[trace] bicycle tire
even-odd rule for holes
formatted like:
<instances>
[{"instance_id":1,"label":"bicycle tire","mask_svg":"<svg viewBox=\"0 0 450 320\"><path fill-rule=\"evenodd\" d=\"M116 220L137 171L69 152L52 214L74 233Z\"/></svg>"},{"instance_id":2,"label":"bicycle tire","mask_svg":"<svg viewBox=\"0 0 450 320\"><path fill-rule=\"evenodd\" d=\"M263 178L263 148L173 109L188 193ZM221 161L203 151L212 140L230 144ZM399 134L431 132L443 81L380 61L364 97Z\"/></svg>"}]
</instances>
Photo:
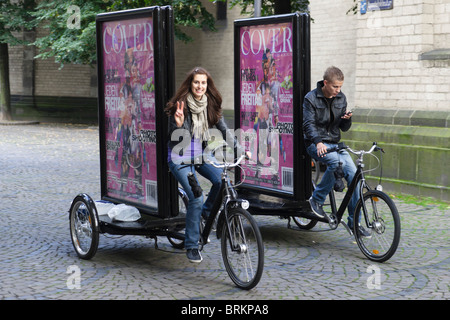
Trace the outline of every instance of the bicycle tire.
<instances>
[{"instance_id":1,"label":"bicycle tire","mask_svg":"<svg viewBox=\"0 0 450 320\"><path fill-rule=\"evenodd\" d=\"M96 253L99 242L99 224L95 204L87 195L79 195L73 199L69 214L70 232L72 243L77 254L81 258L87 260L92 258Z\"/></svg>"},{"instance_id":2,"label":"bicycle tire","mask_svg":"<svg viewBox=\"0 0 450 320\"><path fill-rule=\"evenodd\" d=\"M263 273L264 261L264 249L262 237L258 226L255 220L248 211L241 208L234 208L228 211L228 224L231 229L229 233L227 224L224 219L224 225L222 229L221 244L222 255L225 267L228 274L237 287L242 289L249 290L256 286L259 282ZM239 248L238 250L232 250L231 244L230 233Z\"/></svg>"},{"instance_id":3,"label":"bicycle tire","mask_svg":"<svg viewBox=\"0 0 450 320\"><path fill-rule=\"evenodd\" d=\"M309 230L313 228L318 222L317 220L313 220L306 218L294 216L293 215L292 219L299 229L304 230Z\"/></svg>"},{"instance_id":4,"label":"bicycle tire","mask_svg":"<svg viewBox=\"0 0 450 320\"><path fill-rule=\"evenodd\" d=\"M358 228L356 223L353 231L358 245L363 254L372 261L383 262L391 258L397 250L400 239L401 230L400 221L400 217L397 209L394 203L388 195L380 191L374 190L370 190L363 194L363 199L367 212L367 217L363 211L361 198L358 202L355 210L354 221L359 221L361 226L370 232L370 237L364 237ZM375 212L379 216L375 218Z\"/></svg>"},{"instance_id":5,"label":"bicycle tire","mask_svg":"<svg viewBox=\"0 0 450 320\"><path fill-rule=\"evenodd\" d=\"M318 220L314 220L302 217L292 216L292 219L299 229L304 230L309 230L315 227L318 222ZM319 162L318 162L312 158L311 157L312 162L318 173L318 174L313 172L312 187L313 191L316 187L317 182L319 179L320 171L320 167ZM315 178L314 176L315 173Z\"/></svg>"},{"instance_id":6,"label":"bicycle tire","mask_svg":"<svg viewBox=\"0 0 450 320\"><path fill-rule=\"evenodd\" d=\"M311 163L312 179L315 185L319 182L320 174L321 174L320 167L320 163L314 159L312 157L311 159Z\"/></svg>"}]
</instances>

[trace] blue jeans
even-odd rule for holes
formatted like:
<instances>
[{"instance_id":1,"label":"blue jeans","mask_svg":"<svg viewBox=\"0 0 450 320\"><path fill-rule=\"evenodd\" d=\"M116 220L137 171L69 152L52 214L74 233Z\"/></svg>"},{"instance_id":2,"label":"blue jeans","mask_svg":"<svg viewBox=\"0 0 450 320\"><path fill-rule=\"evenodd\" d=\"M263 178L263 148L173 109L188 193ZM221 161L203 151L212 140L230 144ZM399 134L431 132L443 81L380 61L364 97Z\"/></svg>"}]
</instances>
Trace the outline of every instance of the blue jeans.
<instances>
[{"instance_id":1,"label":"blue jeans","mask_svg":"<svg viewBox=\"0 0 450 320\"><path fill-rule=\"evenodd\" d=\"M212 206L220 190L222 169L218 168L206 163L203 163L194 168L194 165L187 166L183 164L174 163L173 161L169 161L169 169L185 191L189 200L186 216L185 241L185 248L188 249L198 248L198 242L200 238L200 231L199 229L201 217L207 218L211 212ZM209 194L205 202L203 204L203 194L199 197L195 198L188 180L188 173L193 172L197 181L196 171L211 182L212 184Z\"/></svg>"},{"instance_id":2,"label":"blue jeans","mask_svg":"<svg viewBox=\"0 0 450 320\"><path fill-rule=\"evenodd\" d=\"M349 186L353 179L357 170L353 160L347 151L343 150L336 152L332 152L323 157L318 158L316 145L313 143L306 149L309 155L316 160L326 164L326 170L320 182L315 189L312 196L313 200L320 204L324 203L327 196L334 187L335 179L334 173L338 167L340 161L342 163L342 168L344 173L344 177L347 182L347 186ZM351 229L353 226L353 218L356 205L359 198L358 192L354 192L348 205L348 225ZM324 143L327 149L338 145L336 144Z\"/></svg>"}]
</instances>

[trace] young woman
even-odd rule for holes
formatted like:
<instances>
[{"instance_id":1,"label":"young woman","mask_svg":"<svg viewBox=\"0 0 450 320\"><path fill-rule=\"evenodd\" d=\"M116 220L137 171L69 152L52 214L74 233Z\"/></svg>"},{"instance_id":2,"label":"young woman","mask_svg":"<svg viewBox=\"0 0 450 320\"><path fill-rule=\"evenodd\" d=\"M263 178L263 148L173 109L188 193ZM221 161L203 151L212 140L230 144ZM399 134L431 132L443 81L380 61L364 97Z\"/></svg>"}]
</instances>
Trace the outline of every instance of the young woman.
<instances>
[{"instance_id":1,"label":"young woman","mask_svg":"<svg viewBox=\"0 0 450 320\"><path fill-rule=\"evenodd\" d=\"M213 134L210 129L214 127L219 130L226 141L235 141L233 146L239 148L238 152L242 152L233 135L228 129L222 115L222 97L217 89L211 76L206 70L199 66L190 71L172 99L168 103L165 111L169 117L169 125L168 160L170 170L187 194L189 201L186 215L185 246L189 261L197 263L201 262L202 258L198 248L198 242L200 237L199 226L201 217L207 218L220 188L222 170L214 167L203 160L203 153L208 141ZM203 204L203 195L191 189L188 178L191 172L198 184L196 173L198 172L212 183L211 189L205 202Z\"/></svg>"}]
</instances>

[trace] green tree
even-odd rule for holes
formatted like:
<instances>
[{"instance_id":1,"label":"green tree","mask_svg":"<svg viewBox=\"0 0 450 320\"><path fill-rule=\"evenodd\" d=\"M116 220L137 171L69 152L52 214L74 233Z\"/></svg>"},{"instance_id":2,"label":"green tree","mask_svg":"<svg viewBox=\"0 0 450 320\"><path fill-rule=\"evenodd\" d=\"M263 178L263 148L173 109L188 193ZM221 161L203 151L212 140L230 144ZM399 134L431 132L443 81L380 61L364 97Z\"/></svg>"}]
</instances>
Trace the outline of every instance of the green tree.
<instances>
[{"instance_id":1,"label":"green tree","mask_svg":"<svg viewBox=\"0 0 450 320\"><path fill-rule=\"evenodd\" d=\"M34 5L34 1L30 0L20 0L16 1L4 0L0 0L0 120L11 120L11 113L9 71L9 62L8 45L23 45L27 43L21 38L20 33L15 33L26 28L32 28L33 25L31 20L30 13Z\"/></svg>"},{"instance_id":2,"label":"green tree","mask_svg":"<svg viewBox=\"0 0 450 320\"><path fill-rule=\"evenodd\" d=\"M53 57L62 66L66 63L94 64L96 59L95 28L95 17L98 13L154 6L171 5L174 13L175 37L186 42L192 40L187 34L183 32L181 27L193 27L215 31L215 20L214 15L207 11L200 0L93 0L89 1L79 0L41 0L34 15L39 24L48 30L48 34L39 38L34 44L41 50L37 58L46 58ZM300 11L304 12L308 10L309 0L262 0L262 15L268 15ZM251 14L247 8L253 8L254 0L229 0L230 7L237 5L241 6L243 14ZM74 13L67 8L72 5L78 6L81 19L79 28L68 28L67 24L71 22ZM227 0L208 0L211 2Z\"/></svg>"},{"instance_id":3,"label":"green tree","mask_svg":"<svg viewBox=\"0 0 450 320\"><path fill-rule=\"evenodd\" d=\"M38 58L46 59L52 57L63 67L65 63L92 64L95 60L96 45L95 26L95 19L97 14L108 11L109 6L109 2L101 0L82 1L48 0L42 0L39 4L33 14L36 25L45 30L45 35L38 38L34 44L39 50ZM80 9L76 12L73 8Z\"/></svg>"},{"instance_id":4,"label":"green tree","mask_svg":"<svg viewBox=\"0 0 450 320\"><path fill-rule=\"evenodd\" d=\"M174 15L175 35L177 39L187 42L192 41L192 38L182 31L180 27L190 27L206 29L213 31L215 31L215 20L214 15L207 11L200 0L122 0L124 1L115 0L111 6L114 11L127 9L153 6L157 5L161 6L166 5L171 5L173 9ZM217 2L214 0L208 0L211 2ZM226 1L224 0L217 0L218 1Z\"/></svg>"},{"instance_id":5,"label":"green tree","mask_svg":"<svg viewBox=\"0 0 450 320\"><path fill-rule=\"evenodd\" d=\"M98 13L145 7L169 5L173 6L175 25L175 34L177 38L186 41L193 40L181 30L180 26L185 26L215 30L214 25L215 21L214 17L202 4L199 0L93 0L89 1L79 0L68 1L64 0L43 0L38 5L34 16L41 27L48 30L47 34L36 40L35 44L40 50L38 58L48 58L53 57L62 66L66 63L77 63L93 65L96 61L96 55L95 18ZM70 6L76 6L79 10L79 27L68 28L68 25L73 26L76 15Z\"/></svg>"}]
</instances>

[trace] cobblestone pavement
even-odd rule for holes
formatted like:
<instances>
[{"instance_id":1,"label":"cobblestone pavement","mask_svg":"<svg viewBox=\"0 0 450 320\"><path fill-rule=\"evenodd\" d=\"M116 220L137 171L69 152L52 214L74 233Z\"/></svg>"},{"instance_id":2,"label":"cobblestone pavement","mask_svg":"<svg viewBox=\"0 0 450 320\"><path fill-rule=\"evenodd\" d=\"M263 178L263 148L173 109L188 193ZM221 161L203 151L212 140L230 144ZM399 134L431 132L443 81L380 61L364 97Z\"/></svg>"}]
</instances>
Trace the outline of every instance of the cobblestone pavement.
<instances>
[{"instance_id":1,"label":"cobblestone pavement","mask_svg":"<svg viewBox=\"0 0 450 320\"><path fill-rule=\"evenodd\" d=\"M396 201L402 220L402 238L397 252L389 261L377 265L364 257L355 242L343 228L327 232L307 232L287 229L287 220L271 216L256 216L265 242L265 267L263 276L257 287L246 292L235 287L226 272L222 261L219 243L215 238L204 248L202 264L195 265L188 262L183 251L175 250L164 237L158 240L159 250L154 247L154 240L138 236L100 236L99 252L89 261L78 259L69 237L68 211L72 199L82 191L97 200L100 196L98 128L85 126L40 124L29 125L0 126L0 166L1 170L0 193L0 299L198 299L219 300L372 299L431 299L450 300L449 239L450 217L449 212L434 206L423 207ZM373 265L379 268L380 288L370 287ZM72 280L78 269L80 277L79 289ZM314 230L326 227L316 226Z\"/></svg>"}]
</instances>

